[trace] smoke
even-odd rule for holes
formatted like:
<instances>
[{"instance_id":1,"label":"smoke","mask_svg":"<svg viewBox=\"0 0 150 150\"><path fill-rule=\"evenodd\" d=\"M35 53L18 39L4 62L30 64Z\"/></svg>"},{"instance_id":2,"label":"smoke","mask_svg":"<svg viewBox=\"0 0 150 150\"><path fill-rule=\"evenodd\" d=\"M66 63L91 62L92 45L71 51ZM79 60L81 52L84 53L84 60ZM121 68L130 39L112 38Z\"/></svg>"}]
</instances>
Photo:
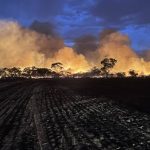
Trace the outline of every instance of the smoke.
<instances>
[{"instance_id":1,"label":"smoke","mask_svg":"<svg viewBox=\"0 0 150 150\"><path fill-rule=\"evenodd\" d=\"M79 37L75 39L74 44L75 42L74 47L74 49L78 52L84 54L85 56L87 52L91 51L91 52L95 51L98 47L98 40L95 36L91 35L86 35Z\"/></svg>"},{"instance_id":2,"label":"smoke","mask_svg":"<svg viewBox=\"0 0 150 150\"><path fill-rule=\"evenodd\" d=\"M52 63L61 62L63 65L65 70L68 70L75 73L78 72L84 72L90 70L94 66L100 67L100 61L106 57L110 57L117 60L117 65L111 70L114 72L127 72L132 69L136 70L140 74L150 74L150 55L149 51L143 52L140 56L134 52L134 51L131 47L131 43L128 36L124 35L120 33L115 30L106 30L101 33L100 38L98 44L96 39L92 36L87 36L77 39L75 45L75 49L68 47L66 47L63 41L55 31L51 25L47 23L34 22L29 28L24 28L16 22L12 21L7 21L1 20L0 23L0 67L29 67L33 66L40 67L46 67L50 68Z\"/></svg>"},{"instance_id":3,"label":"smoke","mask_svg":"<svg viewBox=\"0 0 150 150\"><path fill-rule=\"evenodd\" d=\"M17 22L11 21L0 21L0 67L15 67L13 66L20 67L34 66L41 67L50 67L52 62L58 61L62 63L66 66L66 70L67 69L71 68L74 72L75 70L80 71L84 71L88 66L88 64L84 56L80 54L77 54L73 49L61 46L59 48L59 44L60 42L63 46L61 39L56 36L39 32L38 33L38 28L35 32L35 30L33 30L21 27ZM40 25L40 29L44 27Z\"/></svg>"},{"instance_id":4,"label":"smoke","mask_svg":"<svg viewBox=\"0 0 150 150\"><path fill-rule=\"evenodd\" d=\"M101 32L99 38L100 36L100 41L104 39L108 36L112 34L112 33L116 33L117 31L117 29L112 29L114 28L110 29L112 28L108 29L105 29Z\"/></svg>"},{"instance_id":5,"label":"smoke","mask_svg":"<svg viewBox=\"0 0 150 150\"><path fill-rule=\"evenodd\" d=\"M138 52L139 57L143 58L144 60L148 62L149 60L150 62L150 50L143 50L145 51Z\"/></svg>"},{"instance_id":6,"label":"smoke","mask_svg":"<svg viewBox=\"0 0 150 150\"><path fill-rule=\"evenodd\" d=\"M131 47L130 43L131 43L128 37L128 36L122 34L116 31L112 32L105 32L105 34L102 33L103 37L102 35L100 42L100 46L98 50L99 56L100 61L106 57L111 57L117 60L117 63L113 70L113 71L118 72L122 71L127 72L132 69L136 70L139 74L148 74L150 71L150 64L149 62L145 62L144 59L139 57L134 51ZM109 34L106 34L107 33Z\"/></svg>"},{"instance_id":7,"label":"smoke","mask_svg":"<svg viewBox=\"0 0 150 150\"><path fill-rule=\"evenodd\" d=\"M29 28L32 30L33 30L39 33L44 34L49 36L49 35L53 37L57 37L57 35L55 31L54 32L54 27L51 23L47 22L34 21L30 26Z\"/></svg>"},{"instance_id":8,"label":"smoke","mask_svg":"<svg viewBox=\"0 0 150 150\"><path fill-rule=\"evenodd\" d=\"M79 54L72 49L73 48L66 47L62 49L61 49L57 52L55 53L54 57L50 60L49 61L54 63L55 62L61 62L66 70L68 70L75 73L79 72L83 72L88 70L90 67L90 66L84 55L80 54Z\"/></svg>"},{"instance_id":9,"label":"smoke","mask_svg":"<svg viewBox=\"0 0 150 150\"><path fill-rule=\"evenodd\" d=\"M35 21L31 24L30 29L46 37L45 39L41 40L39 40L41 46L42 46L40 50L40 52L44 54L46 58L53 56L54 52L55 52L64 47L65 46L64 43L63 39L61 38L60 37L56 32L54 27L51 23L47 22L43 22ZM43 43L44 41L44 45Z\"/></svg>"},{"instance_id":10,"label":"smoke","mask_svg":"<svg viewBox=\"0 0 150 150\"><path fill-rule=\"evenodd\" d=\"M39 45L39 39L42 39L44 42L44 38L46 37L41 37L35 32L31 31L27 29L22 28L17 22L7 21L0 21L0 66L3 67L11 67L15 66L19 67L23 67L36 65L37 66L41 66L42 62L41 62L44 55L38 52L41 48Z\"/></svg>"}]
</instances>

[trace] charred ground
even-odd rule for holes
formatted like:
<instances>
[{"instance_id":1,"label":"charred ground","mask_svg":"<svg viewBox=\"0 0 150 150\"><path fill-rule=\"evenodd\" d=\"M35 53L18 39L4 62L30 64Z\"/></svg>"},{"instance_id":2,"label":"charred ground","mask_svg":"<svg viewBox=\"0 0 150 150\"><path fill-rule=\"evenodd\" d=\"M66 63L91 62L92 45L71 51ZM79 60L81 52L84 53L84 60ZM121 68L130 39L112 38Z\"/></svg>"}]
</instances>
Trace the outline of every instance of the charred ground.
<instances>
[{"instance_id":1,"label":"charred ground","mask_svg":"<svg viewBox=\"0 0 150 150\"><path fill-rule=\"evenodd\" d=\"M150 119L149 110L150 104L149 100L150 78L113 78L111 79L45 79L41 80L25 79L6 79L0 81L0 149L28 149L37 149L66 150L73 149L77 150L84 149L94 150L101 149L143 149L150 149Z\"/></svg>"}]
</instances>

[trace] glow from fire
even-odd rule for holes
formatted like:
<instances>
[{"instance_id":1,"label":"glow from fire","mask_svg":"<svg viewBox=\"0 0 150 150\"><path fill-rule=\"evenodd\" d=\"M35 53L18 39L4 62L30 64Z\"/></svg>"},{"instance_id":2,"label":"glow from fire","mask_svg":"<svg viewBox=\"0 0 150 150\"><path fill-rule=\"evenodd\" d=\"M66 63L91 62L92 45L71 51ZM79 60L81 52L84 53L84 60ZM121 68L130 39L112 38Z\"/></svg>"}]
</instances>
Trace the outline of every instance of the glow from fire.
<instances>
[{"instance_id":1,"label":"glow from fire","mask_svg":"<svg viewBox=\"0 0 150 150\"><path fill-rule=\"evenodd\" d=\"M61 62L63 65L65 69L66 70L67 70L73 73L82 72L86 72L89 68L90 66L88 62L85 57L86 56L80 55L82 54L77 54L72 48L66 47L62 49L61 49L57 52L55 53L54 57L49 60L48 60L47 64L58 62Z\"/></svg>"},{"instance_id":2,"label":"glow from fire","mask_svg":"<svg viewBox=\"0 0 150 150\"><path fill-rule=\"evenodd\" d=\"M16 22L12 21L7 21L1 20L0 23L0 67L29 67L33 66L40 67L45 67L50 68L51 64L57 62L62 62L64 69L72 73L84 72L88 71L95 66L100 67L100 61L106 57L110 57L117 60L117 64L112 70L112 72L128 72L131 68L141 74L147 75L150 74L150 62L144 60L144 58L139 57L130 46L130 42L129 37L118 32L115 32L107 35L102 38L99 43L99 46L96 51L89 53L87 50L87 54L80 54L76 52L73 48L67 47L63 47L57 50L52 50L53 45L56 46L56 45L61 43L61 41L54 38L37 32L30 29L24 28Z\"/></svg>"},{"instance_id":3,"label":"glow from fire","mask_svg":"<svg viewBox=\"0 0 150 150\"><path fill-rule=\"evenodd\" d=\"M117 62L115 66L112 71L117 72L122 72L122 71L127 73L128 71L133 69L137 71L139 74L143 74L147 75L150 74L150 62L143 61L145 60L144 59L139 57L134 51L131 47L130 45L130 41L128 37L128 36L122 34L118 32L115 32L109 35L106 35L100 42L100 46L98 50L99 55L101 60L105 57L111 57L117 60Z\"/></svg>"}]
</instances>

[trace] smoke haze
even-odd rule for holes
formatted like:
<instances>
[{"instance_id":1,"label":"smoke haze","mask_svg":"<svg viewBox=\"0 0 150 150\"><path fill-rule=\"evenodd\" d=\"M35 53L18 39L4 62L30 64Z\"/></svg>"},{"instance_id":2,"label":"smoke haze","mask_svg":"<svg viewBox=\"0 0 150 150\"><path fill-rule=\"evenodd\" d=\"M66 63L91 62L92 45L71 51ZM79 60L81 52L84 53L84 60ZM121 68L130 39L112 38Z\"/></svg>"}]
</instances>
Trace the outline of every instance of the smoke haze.
<instances>
[{"instance_id":1,"label":"smoke haze","mask_svg":"<svg viewBox=\"0 0 150 150\"><path fill-rule=\"evenodd\" d=\"M73 72L81 72L90 70L93 66L100 66L100 61L106 57L111 57L116 59L117 63L113 70L115 72L123 72L121 71L127 72L131 69L137 70L139 74L150 74L150 64L149 60L150 57L149 52L140 56L137 54L135 52L131 47L129 37L120 33L115 30L105 30L101 33L100 38L98 43L94 36L88 36L77 38L75 44L75 48L66 47L63 40L54 30L52 24L38 22L38 21L34 22L29 28L25 28L20 25L16 22L12 21L7 21L1 20L0 23L0 67L25 67L29 66L46 67L50 67L52 63L61 62L66 70L70 70Z\"/></svg>"}]
</instances>

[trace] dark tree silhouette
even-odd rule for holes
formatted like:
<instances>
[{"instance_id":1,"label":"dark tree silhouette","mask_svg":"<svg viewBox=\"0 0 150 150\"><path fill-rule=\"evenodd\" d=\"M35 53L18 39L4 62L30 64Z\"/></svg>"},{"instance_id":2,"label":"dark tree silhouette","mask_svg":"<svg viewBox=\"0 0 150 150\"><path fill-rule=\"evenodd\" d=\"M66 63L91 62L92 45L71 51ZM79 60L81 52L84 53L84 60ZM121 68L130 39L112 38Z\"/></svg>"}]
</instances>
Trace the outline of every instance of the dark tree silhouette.
<instances>
[{"instance_id":1,"label":"dark tree silhouette","mask_svg":"<svg viewBox=\"0 0 150 150\"><path fill-rule=\"evenodd\" d=\"M21 77L21 69L20 68L12 67L14 68L10 68L8 69L9 75L9 76L13 78L17 77Z\"/></svg>"},{"instance_id":2,"label":"dark tree silhouette","mask_svg":"<svg viewBox=\"0 0 150 150\"><path fill-rule=\"evenodd\" d=\"M138 75L138 73L134 70L130 70L129 73L131 77L137 77Z\"/></svg>"},{"instance_id":3,"label":"dark tree silhouette","mask_svg":"<svg viewBox=\"0 0 150 150\"><path fill-rule=\"evenodd\" d=\"M34 67L28 67L24 68L22 75L24 77L31 78L35 76L36 76L36 70L37 68L33 66Z\"/></svg>"},{"instance_id":4,"label":"dark tree silhouette","mask_svg":"<svg viewBox=\"0 0 150 150\"><path fill-rule=\"evenodd\" d=\"M52 69L56 69L61 70L63 69L63 64L59 62L55 62L57 63L53 63L51 66Z\"/></svg>"},{"instance_id":5,"label":"dark tree silhouette","mask_svg":"<svg viewBox=\"0 0 150 150\"><path fill-rule=\"evenodd\" d=\"M110 69L114 67L117 62L117 60L112 58L104 58L101 62L101 63L103 66L101 69L101 70L104 76L105 75L107 77L108 77Z\"/></svg>"},{"instance_id":6,"label":"dark tree silhouette","mask_svg":"<svg viewBox=\"0 0 150 150\"><path fill-rule=\"evenodd\" d=\"M117 75L117 77L122 78L126 76L125 72L119 72L115 75Z\"/></svg>"},{"instance_id":7,"label":"dark tree silhouette","mask_svg":"<svg viewBox=\"0 0 150 150\"><path fill-rule=\"evenodd\" d=\"M90 76L99 76L101 74L101 70L99 68L95 67L93 67L90 72Z\"/></svg>"},{"instance_id":8,"label":"dark tree silhouette","mask_svg":"<svg viewBox=\"0 0 150 150\"><path fill-rule=\"evenodd\" d=\"M28 78L40 78L38 77L43 78L53 76L53 74L51 70L47 68L39 68L32 66L34 67L28 67L24 68L23 73L22 71L22 76Z\"/></svg>"},{"instance_id":9,"label":"dark tree silhouette","mask_svg":"<svg viewBox=\"0 0 150 150\"><path fill-rule=\"evenodd\" d=\"M1 78L4 78L9 77L9 73L8 68L1 68L0 70L0 74Z\"/></svg>"},{"instance_id":10,"label":"dark tree silhouette","mask_svg":"<svg viewBox=\"0 0 150 150\"><path fill-rule=\"evenodd\" d=\"M37 76L39 77L43 77L43 78L47 77L51 75L51 70L50 70L46 68L37 68L36 73L37 71Z\"/></svg>"},{"instance_id":11,"label":"dark tree silhouette","mask_svg":"<svg viewBox=\"0 0 150 150\"><path fill-rule=\"evenodd\" d=\"M51 66L52 71L53 69L53 77L58 77L63 75L63 64L59 62L55 62L57 63L53 63Z\"/></svg>"}]
</instances>

